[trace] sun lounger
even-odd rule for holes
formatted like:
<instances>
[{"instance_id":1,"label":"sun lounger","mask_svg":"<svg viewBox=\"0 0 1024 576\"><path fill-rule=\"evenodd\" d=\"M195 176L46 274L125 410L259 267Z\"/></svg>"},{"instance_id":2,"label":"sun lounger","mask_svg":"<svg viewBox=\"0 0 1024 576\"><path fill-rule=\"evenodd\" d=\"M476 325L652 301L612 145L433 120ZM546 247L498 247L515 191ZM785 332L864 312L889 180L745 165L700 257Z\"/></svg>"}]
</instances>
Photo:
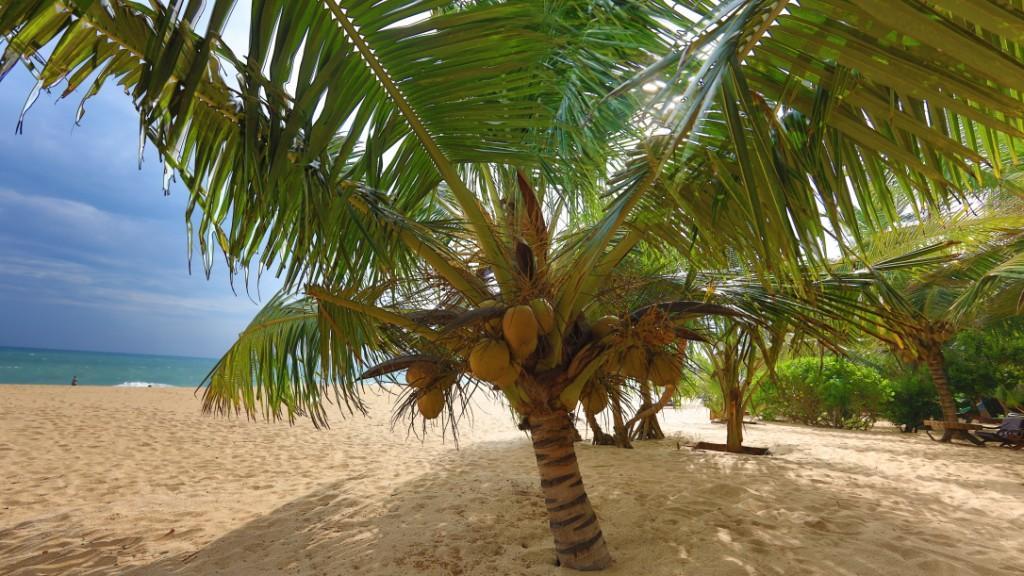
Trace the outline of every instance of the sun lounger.
<instances>
[{"instance_id":1,"label":"sun lounger","mask_svg":"<svg viewBox=\"0 0 1024 576\"><path fill-rule=\"evenodd\" d=\"M998 428L987 430L976 431L974 434L986 442L998 442L1002 445L1006 445L1018 449L1024 447L1024 415L1016 414L1011 414L1006 417Z\"/></svg>"}]
</instances>

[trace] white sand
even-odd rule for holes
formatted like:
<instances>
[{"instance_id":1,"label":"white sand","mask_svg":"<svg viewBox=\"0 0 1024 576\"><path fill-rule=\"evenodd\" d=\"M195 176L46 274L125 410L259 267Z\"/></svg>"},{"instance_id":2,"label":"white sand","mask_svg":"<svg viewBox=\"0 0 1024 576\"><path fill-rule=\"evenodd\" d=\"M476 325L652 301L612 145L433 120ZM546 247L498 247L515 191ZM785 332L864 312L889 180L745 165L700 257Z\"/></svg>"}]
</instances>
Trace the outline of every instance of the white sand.
<instances>
[{"instance_id":1,"label":"white sand","mask_svg":"<svg viewBox=\"0 0 1024 576\"><path fill-rule=\"evenodd\" d=\"M491 405L464 431L460 451L433 434L424 442L389 428L388 398L373 399L373 418L334 419L332 430L203 417L190 390L0 386L0 575L79 574L524 575L570 573L556 569L532 453L524 437L500 408ZM695 440L724 441L724 426L708 424L705 410L668 411L664 425L670 440L639 443L636 451L577 444L584 478L617 564L607 574L634 575L982 575L1020 573L1024 536L1024 451L935 444L924 437L887 430L848 432L779 425L748 426L748 444L772 447L775 456L761 457L694 452L677 444Z\"/></svg>"}]
</instances>

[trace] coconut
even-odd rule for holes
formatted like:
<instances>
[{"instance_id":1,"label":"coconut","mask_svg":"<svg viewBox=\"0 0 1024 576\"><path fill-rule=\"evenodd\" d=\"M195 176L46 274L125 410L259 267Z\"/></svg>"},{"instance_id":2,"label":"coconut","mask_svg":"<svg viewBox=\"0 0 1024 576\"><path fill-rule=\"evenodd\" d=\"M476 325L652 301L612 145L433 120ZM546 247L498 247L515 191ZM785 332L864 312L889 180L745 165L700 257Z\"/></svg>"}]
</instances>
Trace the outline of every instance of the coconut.
<instances>
[{"instance_id":1,"label":"coconut","mask_svg":"<svg viewBox=\"0 0 1024 576\"><path fill-rule=\"evenodd\" d=\"M432 419L437 417L443 409L444 403L444 395L442 390L437 389L426 391L421 391L417 401L417 406L421 414L427 419Z\"/></svg>"},{"instance_id":2,"label":"coconut","mask_svg":"<svg viewBox=\"0 0 1024 576\"><path fill-rule=\"evenodd\" d=\"M604 410L608 404L608 396L606 391L602 388L594 386L587 393L581 396L580 401L587 413L594 415L598 414Z\"/></svg>"},{"instance_id":3,"label":"coconut","mask_svg":"<svg viewBox=\"0 0 1024 576\"><path fill-rule=\"evenodd\" d=\"M643 348L636 346L631 346L623 354L620 371L625 375L640 381L646 380L647 376L647 365L648 367L647 354Z\"/></svg>"},{"instance_id":4,"label":"coconut","mask_svg":"<svg viewBox=\"0 0 1024 576\"><path fill-rule=\"evenodd\" d=\"M482 380L493 381L503 376L510 369L510 361L509 348L503 341L491 339L484 339L473 348L470 354L469 361L471 370L474 375Z\"/></svg>"},{"instance_id":5,"label":"coconut","mask_svg":"<svg viewBox=\"0 0 1024 576\"><path fill-rule=\"evenodd\" d=\"M530 301L530 306L538 324L540 333L547 334L553 330L555 318L553 309L550 303L546 300L542 298L538 298Z\"/></svg>"},{"instance_id":6,"label":"coconut","mask_svg":"<svg viewBox=\"0 0 1024 576\"><path fill-rule=\"evenodd\" d=\"M682 369L680 364L674 355L664 352L660 352L655 354L651 360L648 371L649 377L655 384L662 387L677 384L682 376Z\"/></svg>"},{"instance_id":7,"label":"coconut","mask_svg":"<svg viewBox=\"0 0 1024 576\"><path fill-rule=\"evenodd\" d=\"M502 323L503 334L515 358L520 359L526 358L536 349L539 329L538 323L531 307L526 305L512 306L505 312Z\"/></svg>"},{"instance_id":8,"label":"coconut","mask_svg":"<svg viewBox=\"0 0 1024 576\"><path fill-rule=\"evenodd\" d=\"M429 385L433 379L437 377L437 367L433 362L419 361L410 365L406 370L405 378L408 385L418 388L423 388Z\"/></svg>"},{"instance_id":9,"label":"coconut","mask_svg":"<svg viewBox=\"0 0 1024 576\"><path fill-rule=\"evenodd\" d=\"M607 336L616 330L620 323L619 318L615 316L605 316L598 319L592 326L592 331L595 335L597 339L601 339Z\"/></svg>"},{"instance_id":10,"label":"coconut","mask_svg":"<svg viewBox=\"0 0 1024 576\"><path fill-rule=\"evenodd\" d=\"M492 381L493 384L503 391L507 390L515 385L521 372L521 370L519 366L512 364L506 372L500 377Z\"/></svg>"},{"instance_id":11,"label":"coconut","mask_svg":"<svg viewBox=\"0 0 1024 576\"><path fill-rule=\"evenodd\" d=\"M512 348L512 354L515 359L521 361L527 359L538 348L539 341L536 337L532 340L525 343L521 346L516 348Z\"/></svg>"}]
</instances>

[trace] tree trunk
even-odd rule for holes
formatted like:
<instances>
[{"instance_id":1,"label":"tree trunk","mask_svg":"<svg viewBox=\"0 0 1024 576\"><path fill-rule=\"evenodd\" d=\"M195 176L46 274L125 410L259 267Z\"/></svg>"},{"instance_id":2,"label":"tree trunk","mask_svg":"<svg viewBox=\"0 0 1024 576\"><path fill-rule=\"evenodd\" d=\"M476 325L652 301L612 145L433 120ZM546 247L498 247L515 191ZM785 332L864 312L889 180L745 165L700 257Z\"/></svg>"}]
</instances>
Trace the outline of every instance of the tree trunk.
<instances>
[{"instance_id":1,"label":"tree trunk","mask_svg":"<svg viewBox=\"0 0 1024 576\"><path fill-rule=\"evenodd\" d=\"M630 449L632 448L629 437L629 432L624 422L622 408L619 395L613 392L610 396L610 406L613 416L613 428L615 443L617 447Z\"/></svg>"},{"instance_id":2,"label":"tree trunk","mask_svg":"<svg viewBox=\"0 0 1024 576\"><path fill-rule=\"evenodd\" d=\"M725 414L727 426L727 451L737 453L742 451L743 433L743 408L740 399L740 392L738 388L732 387L725 396Z\"/></svg>"},{"instance_id":3,"label":"tree trunk","mask_svg":"<svg viewBox=\"0 0 1024 576\"><path fill-rule=\"evenodd\" d=\"M598 519L586 494L572 442L573 436L569 420L563 412L530 415L529 422L533 445L541 480L541 488L544 495L557 556L560 566L585 571L599 570L609 567L612 561L600 528Z\"/></svg>"},{"instance_id":4,"label":"tree trunk","mask_svg":"<svg viewBox=\"0 0 1024 576\"><path fill-rule=\"evenodd\" d=\"M584 411L588 424L593 434L593 439L592 443L595 445L615 445L616 443L615 438L611 435L604 432L598 423L595 415L591 414L588 412Z\"/></svg>"},{"instance_id":5,"label":"tree trunk","mask_svg":"<svg viewBox=\"0 0 1024 576\"><path fill-rule=\"evenodd\" d=\"M660 440L666 438L657 419L657 412L661 409L655 410L650 410L654 405L650 392L650 387L646 384L641 385L642 402L637 414L651 411L651 414L643 416L639 421L637 428L633 431L631 439L640 440Z\"/></svg>"},{"instance_id":6,"label":"tree trunk","mask_svg":"<svg viewBox=\"0 0 1024 576\"><path fill-rule=\"evenodd\" d=\"M945 369L944 357L941 350L929 351L927 362L930 374L939 399L939 403L943 414L943 421L956 424L958 421L956 405L951 392ZM942 442L949 442L954 434L953 430L945 428L942 438Z\"/></svg>"}]
</instances>

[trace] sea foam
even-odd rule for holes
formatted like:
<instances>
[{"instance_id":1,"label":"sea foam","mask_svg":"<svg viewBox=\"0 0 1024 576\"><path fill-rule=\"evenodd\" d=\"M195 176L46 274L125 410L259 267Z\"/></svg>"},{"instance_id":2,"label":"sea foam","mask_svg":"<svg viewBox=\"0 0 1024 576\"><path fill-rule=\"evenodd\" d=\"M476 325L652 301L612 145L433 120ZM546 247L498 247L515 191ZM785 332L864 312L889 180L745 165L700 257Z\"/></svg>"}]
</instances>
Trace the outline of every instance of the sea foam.
<instances>
[{"instance_id":1,"label":"sea foam","mask_svg":"<svg viewBox=\"0 0 1024 576\"><path fill-rule=\"evenodd\" d=\"M171 388L175 386L163 383L147 382L142 382L134 381L132 382L124 382L115 386L115 387L134 388Z\"/></svg>"}]
</instances>

